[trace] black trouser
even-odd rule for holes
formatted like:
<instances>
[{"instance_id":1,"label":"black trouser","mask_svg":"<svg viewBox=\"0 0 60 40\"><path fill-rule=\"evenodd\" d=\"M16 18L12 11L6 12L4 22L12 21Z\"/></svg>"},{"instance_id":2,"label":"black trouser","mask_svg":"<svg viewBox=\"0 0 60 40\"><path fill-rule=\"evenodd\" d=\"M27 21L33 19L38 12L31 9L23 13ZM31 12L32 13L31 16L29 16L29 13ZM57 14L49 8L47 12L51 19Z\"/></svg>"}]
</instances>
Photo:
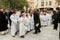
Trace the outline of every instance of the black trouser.
<instances>
[{"instance_id":1,"label":"black trouser","mask_svg":"<svg viewBox=\"0 0 60 40\"><path fill-rule=\"evenodd\" d=\"M40 23L37 27L35 23L35 33L37 33L41 31L40 28L40 26L41 28Z\"/></svg>"},{"instance_id":2,"label":"black trouser","mask_svg":"<svg viewBox=\"0 0 60 40\"><path fill-rule=\"evenodd\" d=\"M60 31L59 33L59 40L60 38Z\"/></svg>"},{"instance_id":3,"label":"black trouser","mask_svg":"<svg viewBox=\"0 0 60 40\"><path fill-rule=\"evenodd\" d=\"M58 26L58 22L55 22L54 25L54 29L56 29L57 31Z\"/></svg>"}]
</instances>

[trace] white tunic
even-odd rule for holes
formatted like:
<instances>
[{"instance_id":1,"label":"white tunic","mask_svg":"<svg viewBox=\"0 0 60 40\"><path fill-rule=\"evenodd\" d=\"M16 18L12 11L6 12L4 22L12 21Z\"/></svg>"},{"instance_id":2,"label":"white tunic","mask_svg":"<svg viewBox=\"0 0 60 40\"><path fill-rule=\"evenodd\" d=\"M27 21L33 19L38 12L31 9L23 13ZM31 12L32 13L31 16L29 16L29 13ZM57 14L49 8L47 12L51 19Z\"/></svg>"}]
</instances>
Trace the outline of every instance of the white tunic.
<instances>
[{"instance_id":1,"label":"white tunic","mask_svg":"<svg viewBox=\"0 0 60 40\"><path fill-rule=\"evenodd\" d=\"M20 17L18 21L19 23L19 36L25 35L26 31L25 30L26 25L25 27L26 23L26 19L21 17L21 19Z\"/></svg>"},{"instance_id":2,"label":"white tunic","mask_svg":"<svg viewBox=\"0 0 60 40\"><path fill-rule=\"evenodd\" d=\"M47 16L48 15L40 15L41 25L43 26L47 25L47 21L48 23L47 19L48 21Z\"/></svg>"},{"instance_id":3,"label":"white tunic","mask_svg":"<svg viewBox=\"0 0 60 40\"><path fill-rule=\"evenodd\" d=\"M33 17L34 16L30 17L30 29L34 29L34 21Z\"/></svg>"},{"instance_id":4,"label":"white tunic","mask_svg":"<svg viewBox=\"0 0 60 40\"><path fill-rule=\"evenodd\" d=\"M30 24L29 26L30 21L30 17L26 17L26 23L27 21L26 26L26 31L30 31Z\"/></svg>"},{"instance_id":5,"label":"white tunic","mask_svg":"<svg viewBox=\"0 0 60 40\"><path fill-rule=\"evenodd\" d=\"M18 11L17 10L16 15L17 20L18 20L21 14L21 13L22 12ZM19 26L18 25L20 24L17 24L17 32L19 30Z\"/></svg>"},{"instance_id":6,"label":"white tunic","mask_svg":"<svg viewBox=\"0 0 60 40\"><path fill-rule=\"evenodd\" d=\"M51 25L52 19L52 15L51 14L47 14L48 18L48 25Z\"/></svg>"},{"instance_id":7,"label":"white tunic","mask_svg":"<svg viewBox=\"0 0 60 40\"><path fill-rule=\"evenodd\" d=\"M40 17L41 25L43 25L43 15L40 14Z\"/></svg>"},{"instance_id":8,"label":"white tunic","mask_svg":"<svg viewBox=\"0 0 60 40\"><path fill-rule=\"evenodd\" d=\"M16 15L11 15L10 20L11 18L12 23L11 24L11 35L14 36L17 30L16 27L17 29L17 22Z\"/></svg>"}]
</instances>

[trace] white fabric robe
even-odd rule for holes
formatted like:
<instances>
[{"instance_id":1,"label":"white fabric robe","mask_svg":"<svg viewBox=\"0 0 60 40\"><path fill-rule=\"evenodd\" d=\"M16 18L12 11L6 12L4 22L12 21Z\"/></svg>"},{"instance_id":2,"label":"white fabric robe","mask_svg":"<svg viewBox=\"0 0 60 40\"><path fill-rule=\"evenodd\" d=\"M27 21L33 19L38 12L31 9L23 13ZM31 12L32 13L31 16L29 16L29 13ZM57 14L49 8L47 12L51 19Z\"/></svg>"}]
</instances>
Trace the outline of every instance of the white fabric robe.
<instances>
[{"instance_id":1,"label":"white fabric robe","mask_svg":"<svg viewBox=\"0 0 60 40\"><path fill-rule=\"evenodd\" d=\"M19 23L19 36L21 36L25 35L26 31L25 29L26 25L25 27L26 21L26 19L21 17L21 19L20 17L18 21Z\"/></svg>"},{"instance_id":2,"label":"white fabric robe","mask_svg":"<svg viewBox=\"0 0 60 40\"><path fill-rule=\"evenodd\" d=\"M16 15L17 20L18 20L21 14L21 13L22 12L18 11L17 10ZM17 32L19 29L19 24L17 24Z\"/></svg>"},{"instance_id":3,"label":"white fabric robe","mask_svg":"<svg viewBox=\"0 0 60 40\"><path fill-rule=\"evenodd\" d=\"M34 16L30 17L30 29L34 29L34 21L33 17Z\"/></svg>"},{"instance_id":4,"label":"white fabric robe","mask_svg":"<svg viewBox=\"0 0 60 40\"><path fill-rule=\"evenodd\" d=\"M30 24L30 18L28 17L26 17L26 23L27 21L26 26L26 31L30 31L30 27L29 22Z\"/></svg>"},{"instance_id":5,"label":"white fabric robe","mask_svg":"<svg viewBox=\"0 0 60 40\"><path fill-rule=\"evenodd\" d=\"M40 17L41 25L43 25L43 15L40 14Z\"/></svg>"},{"instance_id":6,"label":"white fabric robe","mask_svg":"<svg viewBox=\"0 0 60 40\"><path fill-rule=\"evenodd\" d=\"M47 15L40 15L41 25L43 26L47 25L48 22Z\"/></svg>"},{"instance_id":7,"label":"white fabric robe","mask_svg":"<svg viewBox=\"0 0 60 40\"><path fill-rule=\"evenodd\" d=\"M11 35L14 36L15 36L15 34L17 31L16 27L17 29L17 22L16 15L13 16L12 14L10 18L12 22L11 25Z\"/></svg>"},{"instance_id":8,"label":"white fabric robe","mask_svg":"<svg viewBox=\"0 0 60 40\"><path fill-rule=\"evenodd\" d=\"M48 25L51 25L52 19L52 15L51 14L47 14L48 18Z\"/></svg>"}]
</instances>

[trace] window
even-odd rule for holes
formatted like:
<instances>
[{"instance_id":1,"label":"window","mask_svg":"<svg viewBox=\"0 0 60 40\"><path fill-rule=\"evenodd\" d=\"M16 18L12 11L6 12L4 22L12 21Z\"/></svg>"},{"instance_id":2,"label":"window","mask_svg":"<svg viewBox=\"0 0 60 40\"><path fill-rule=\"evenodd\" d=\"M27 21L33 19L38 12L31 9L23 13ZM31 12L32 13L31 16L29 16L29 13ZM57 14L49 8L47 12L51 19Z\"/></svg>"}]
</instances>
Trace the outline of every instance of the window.
<instances>
[{"instance_id":1,"label":"window","mask_svg":"<svg viewBox=\"0 0 60 40\"><path fill-rule=\"evenodd\" d=\"M52 4L52 2L50 0L49 3L50 7Z\"/></svg>"},{"instance_id":2,"label":"window","mask_svg":"<svg viewBox=\"0 0 60 40\"><path fill-rule=\"evenodd\" d=\"M48 2L46 2L46 7L48 4Z\"/></svg>"},{"instance_id":3,"label":"window","mask_svg":"<svg viewBox=\"0 0 60 40\"><path fill-rule=\"evenodd\" d=\"M41 2L41 6L44 6L44 2Z\"/></svg>"}]
</instances>

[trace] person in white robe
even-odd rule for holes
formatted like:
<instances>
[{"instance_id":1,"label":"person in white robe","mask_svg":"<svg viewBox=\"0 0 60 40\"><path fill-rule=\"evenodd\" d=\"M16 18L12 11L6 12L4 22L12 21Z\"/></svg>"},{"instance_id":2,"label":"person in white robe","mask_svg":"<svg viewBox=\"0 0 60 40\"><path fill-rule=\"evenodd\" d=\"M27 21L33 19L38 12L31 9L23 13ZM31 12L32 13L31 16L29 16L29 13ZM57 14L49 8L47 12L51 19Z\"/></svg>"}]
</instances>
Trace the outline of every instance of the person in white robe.
<instances>
[{"instance_id":1,"label":"person in white robe","mask_svg":"<svg viewBox=\"0 0 60 40\"><path fill-rule=\"evenodd\" d=\"M48 25L51 25L52 21L52 17L53 13L50 11L49 10L47 14L48 18Z\"/></svg>"},{"instance_id":2,"label":"person in white robe","mask_svg":"<svg viewBox=\"0 0 60 40\"><path fill-rule=\"evenodd\" d=\"M10 17L11 21L12 21L11 26L11 34L14 38L17 31L16 27L17 29L17 22L16 13L14 11L13 13Z\"/></svg>"},{"instance_id":3,"label":"person in white robe","mask_svg":"<svg viewBox=\"0 0 60 40\"><path fill-rule=\"evenodd\" d=\"M48 17L45 11L44 13L40 15L41 25L43 26L47 26L48 24Z\"/></svg>"},{"instance_id":4,"label":"person in white robe","mask_svg":"<svg viewBox=\"0 0 60 40\"><path fill-rule=\"evenodd\" d=\"M43 26L43 20L44 14L42 12L40 15L41 26Z\"/></svg>"},{"instance_id":5,"label":"person in white robe","mask_svg":"<svg viewBox=\"0 0 60 40\"><path fill-rule=\"evenodd\" d=\"M33 15L34 14L30 15L30 29L33 30L34 28L34 22Z\"/></svg>"},{"instance_id":6,"label":"person in white robe","mask_svg":"<svg viewBox=\"0 0 60 40\"><path fill-rule=\"evenodd\" d=\"M18 8L16 11L16 16L17 20L18 20L21 14L21 12ZM18 25L20 24L17 24L17 33L19 30L19 26Z\"/></svg>"},{"instance_id":7,"label":"person in white robe","mask_svg":"<svg viewBox=\"0 0 60 40\"><path fill-rule=\"evenodd\" d=\"M22 38L24 38L26 31L25 32L26 28L25 30L26 25L25 27L26 23L26 17L25 19L26 15L23 13L22 13L18 21L19 25L19 36Z\"/></svg>"},{"instance_id":8,"label":"person in white robe","mask_svg":"<svg viewBox=\"0 0 60 40\"><path fill-rule=\"evenodd\" d=\"M30 30L30 17L27 13L26 16L26 23L27 21L26 26L26 31L29 32Z\"/></svg>"}]
</instances>

